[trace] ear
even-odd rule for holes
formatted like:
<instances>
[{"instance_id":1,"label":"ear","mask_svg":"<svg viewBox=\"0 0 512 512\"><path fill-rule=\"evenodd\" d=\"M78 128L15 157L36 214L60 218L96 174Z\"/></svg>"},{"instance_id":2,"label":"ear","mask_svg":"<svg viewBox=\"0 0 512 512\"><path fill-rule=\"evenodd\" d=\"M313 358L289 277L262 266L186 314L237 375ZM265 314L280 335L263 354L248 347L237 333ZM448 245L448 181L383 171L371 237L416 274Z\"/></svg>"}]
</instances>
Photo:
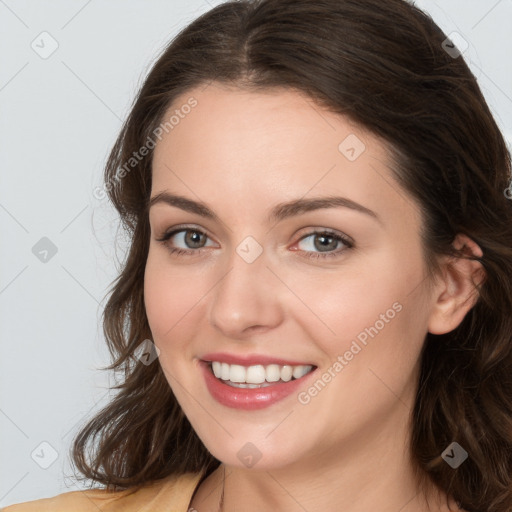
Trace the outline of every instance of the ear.
<instances>
[{"instance_id":1,"label":"ear","mask_svg":"<svg viewBox=\"0 0 512 512\"><path fill-rule=\"evenodd\" d=\"M441 268L441 275L433 290L433 298L434 303L430 315L428 325L428 331L433 334L444 334L452 331L460 324L467 313L476 303L478 299L478 291L476 287L482 284L485 278L485 271L481 263L470 258L481 258L483 254L481 249L473 240L459 233L452 244L457 249L463 249L463 257L446 257Z\"/></svg>"}]
</instances>

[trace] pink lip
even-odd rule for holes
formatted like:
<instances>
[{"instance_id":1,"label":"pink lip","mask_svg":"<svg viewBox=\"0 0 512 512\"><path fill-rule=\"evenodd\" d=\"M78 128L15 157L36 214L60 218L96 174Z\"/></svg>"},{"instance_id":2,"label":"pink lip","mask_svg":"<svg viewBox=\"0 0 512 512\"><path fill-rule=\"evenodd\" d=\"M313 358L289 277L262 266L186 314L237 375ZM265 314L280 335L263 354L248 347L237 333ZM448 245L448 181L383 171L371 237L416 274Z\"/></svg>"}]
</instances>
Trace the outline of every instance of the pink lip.
<instances>
[{"instance_id":1,"label":"pink lip","mask_svg":"<svg viewBox=\"0 0 512 512\"><path fill-rule=\"evenodd\" d=\"M199 358L208 362L215 361L224 362L230 364L236 364L244 366L258 365L259 364L264 365L274 364L295 366L312 364L310 365L315 366L311 363L286 360L284 359L271 357L263 355L253 354L241 356L225 353L208 353Z\"/></svg>"},{"instance_id":2,"label":"pink lip","mask_svg":"<svg viewBox=\"0 0 512 512\"><path fill-rule=\"evenodd\" d=\"M202 371L208 389L211 395L216 401L225 406L238 409L251 410L261 409L271 405L298 391L304 384L305 379L309 378L315 371L315 369L301 378L284 382L261 388L236 388L223 383L220 379L216 378L210 368L210 362L199 361L199 365Z\"/></svg>"}]
</instances>

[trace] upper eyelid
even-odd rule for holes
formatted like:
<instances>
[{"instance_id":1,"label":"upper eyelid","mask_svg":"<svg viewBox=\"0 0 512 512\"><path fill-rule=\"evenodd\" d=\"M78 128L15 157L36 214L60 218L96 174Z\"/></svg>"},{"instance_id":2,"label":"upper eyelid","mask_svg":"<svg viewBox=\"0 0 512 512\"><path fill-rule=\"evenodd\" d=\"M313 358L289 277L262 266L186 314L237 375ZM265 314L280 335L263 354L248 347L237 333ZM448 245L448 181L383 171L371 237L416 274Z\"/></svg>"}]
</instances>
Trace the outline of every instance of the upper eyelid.
<instances>
[{"instance_id":1,"label":"upper eyelid","mask_svg":"<svg viewBox=\"0 0 512 512\"><path fill-rule=\"evenodd\" d=\"M196 231L201 233L207 236L211 239L214 239L210 235L207 230L194 226L184 226L178 225L175 227L169 228L164 230L162 234L159 238L162 238L172 234L173 236L183 231Z\"/></svg>"}]
</instances>

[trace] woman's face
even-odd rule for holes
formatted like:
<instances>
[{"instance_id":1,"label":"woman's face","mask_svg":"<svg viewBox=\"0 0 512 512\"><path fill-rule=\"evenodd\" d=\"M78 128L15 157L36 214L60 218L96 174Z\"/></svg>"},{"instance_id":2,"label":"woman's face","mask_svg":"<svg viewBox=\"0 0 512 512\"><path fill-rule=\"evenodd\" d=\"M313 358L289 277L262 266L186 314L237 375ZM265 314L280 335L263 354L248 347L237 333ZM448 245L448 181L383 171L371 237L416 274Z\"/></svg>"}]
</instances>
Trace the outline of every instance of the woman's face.
<instances>
[{"instance_id":1,"label":"woman's face","mask_svg":"<svg viewBox=\"0 0 512 512\"><path fill-rule=\"evenodd\" d=\"M195 89L176 100L165 119L176 116L156 146L153 159L152 204L150 211L151 238L145 276L145 303L153 339L160 352L159 360L169 384L193 427L213 456L230 465L241 467L277 468L307 460L309 464L324 464L329 458L338 460L373 440L381 442L408 432L407 418L414 403L420 353L427 330L431 305L420 237L421 219L417 205L392 177L384 144L343 117L324 110L302 94L286 89L256 94L214 85ZM244 388L228 385L222 380L244 381L244 377L255 384L265 378L266 387ZM220 380L210 373L210 360L218 361ZM319 202L327 198L342 198L327 205ZM170 196L182 196L181 208Z\"/></svg>"}]
</instances>

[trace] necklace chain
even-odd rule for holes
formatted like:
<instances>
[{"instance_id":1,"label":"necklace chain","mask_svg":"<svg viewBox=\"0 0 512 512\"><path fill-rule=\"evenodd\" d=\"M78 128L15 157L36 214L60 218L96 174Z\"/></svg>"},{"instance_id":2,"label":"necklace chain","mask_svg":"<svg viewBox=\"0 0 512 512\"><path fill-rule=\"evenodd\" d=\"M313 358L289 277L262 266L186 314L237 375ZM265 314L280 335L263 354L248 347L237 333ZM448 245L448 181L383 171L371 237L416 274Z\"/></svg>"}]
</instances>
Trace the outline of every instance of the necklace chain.
<instances>
[{"instance_id":1,"label":"necklace chain","mask_svg":"<svg viewBox=\"0 0 512 512\"><path fill-rule=\"evenodd\" d=\"M224 500L225 481L225 465L223 468L223 483L221 497L220 499L218 512L223 512Z\"/></svg>"}]
</instances>

